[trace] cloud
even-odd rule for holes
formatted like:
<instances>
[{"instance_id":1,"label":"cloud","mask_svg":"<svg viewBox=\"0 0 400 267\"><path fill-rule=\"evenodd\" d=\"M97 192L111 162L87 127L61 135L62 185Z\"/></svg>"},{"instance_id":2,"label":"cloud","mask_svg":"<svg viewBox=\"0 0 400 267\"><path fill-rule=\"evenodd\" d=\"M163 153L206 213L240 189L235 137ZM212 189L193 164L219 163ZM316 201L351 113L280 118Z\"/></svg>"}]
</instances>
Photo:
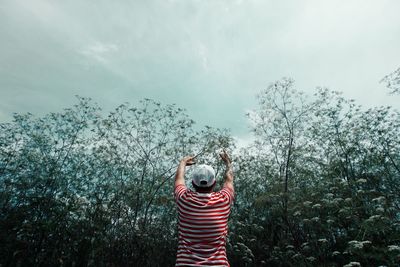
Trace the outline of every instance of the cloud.
<instances>
[{"instance_id":1,"label":"cloud","mask_svg":"<svg viewBox=\"0 0 400 267\"><path fill-rule=\"evenodd\" d=\"M202 66L205 71L208 71L209 69L209 61L208 57L207 48L203 43L200 43L197 49L197 53L201 60Z\"/></svg>"},{"instance_id":2,"label":"cloud","mask_svg":"<svg viewBox=\"0 0 400 267\"><path fill-rule=\"evenodd\" d=\"M126 101L134 101L146 97L177 104L188 109L190 116L200 124L231 128L234 135L245 135L252 123L243 115L258 103L255 98L256 93L270 83L284 76L294 77L296 88L311 93L316 86L327 86L333 89L345 91L345 96L354 98L367 105L388 104L399 106L396 98L385 97L386 89L377 86L378 81L387 74L399 67L399 1L371 1L351 0L339 6L335 1L227 1L95 1L14 0L2 2L0 10L0 57L5 63L0 66L0 106L9 103L6 110L3 106L3 115L15 111L51 110L50 103L60 102L77 93L96 97L105 106ZM44 95L54 100L44 104Z\"/></svg>"},{"instance_id":3,"label":"cloud","mask_svg":"<svg viewBox=\"0 0 400 267\"><path fill-rule=\"evenodd\" d=\"M108 59L112 53L116 52L120 49L119 48L116 44L110 43L106 43L96 42L93 44L91 44L83 48L83 49L77 52L85 56L90 59L93 59L98 62L104 64L108 62Z\"/></svg>"}]
</instances>

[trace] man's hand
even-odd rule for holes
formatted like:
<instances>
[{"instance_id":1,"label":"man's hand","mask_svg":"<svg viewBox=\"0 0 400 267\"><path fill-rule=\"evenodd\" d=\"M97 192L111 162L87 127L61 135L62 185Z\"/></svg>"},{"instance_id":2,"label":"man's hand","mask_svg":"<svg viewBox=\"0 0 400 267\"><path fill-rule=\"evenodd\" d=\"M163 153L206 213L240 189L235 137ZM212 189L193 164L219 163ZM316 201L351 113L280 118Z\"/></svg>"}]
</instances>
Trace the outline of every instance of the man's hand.
<instances>
[{"instance_id":1,"label":"man's hand","mask_svg":"<svg viewBox=\"0 0 400 267\"><path fill-rule=\"evenodd\" d=\"M225 163L227 165L231 164L231 160L225 149L222 150L224 151L219 154L221 158Z\"/></svg>"},{"instance_id":2,"label":"man's hand","mask_svg":"<svg viewBox=\"0 0 400 267\"><path fill-rule=\"evenodd\" d=\"M188 166L192 165L196 163L195 161L195 157L191 156L185 156L180 162L180 164L183 164L184 166Z\"/></svg>"}]
</instances>

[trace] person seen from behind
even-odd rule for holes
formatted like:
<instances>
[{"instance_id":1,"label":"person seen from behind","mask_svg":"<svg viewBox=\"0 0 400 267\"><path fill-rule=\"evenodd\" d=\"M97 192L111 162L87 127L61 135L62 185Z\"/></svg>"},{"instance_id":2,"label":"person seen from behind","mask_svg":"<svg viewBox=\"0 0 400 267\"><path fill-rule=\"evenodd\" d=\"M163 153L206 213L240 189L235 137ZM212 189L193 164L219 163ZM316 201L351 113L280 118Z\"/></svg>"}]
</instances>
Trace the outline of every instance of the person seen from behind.
<instances>
[{"instance_id":1,"label":"person seen from behind","mask_svg":"<svg viewBox=\"0 0 400 267\"><path fill-rule=\"evenodd\" d=\"M176 266L230 266L226 254L226 242L228 230L227 224L230 211L234 198L233 173L231 161L226 151L224 149L220 156L226 166L225 180L222 188L219 192L214 192L216 181L214 169L208 165L199 165L194 168L192 176L192 184L195 191L188 189L185 185L185 167L195 164L195 158L191 156L186 156L181 160L176 172L174 193L178 212L178 248L177 253Z\"/></svg>"}]
</instances>

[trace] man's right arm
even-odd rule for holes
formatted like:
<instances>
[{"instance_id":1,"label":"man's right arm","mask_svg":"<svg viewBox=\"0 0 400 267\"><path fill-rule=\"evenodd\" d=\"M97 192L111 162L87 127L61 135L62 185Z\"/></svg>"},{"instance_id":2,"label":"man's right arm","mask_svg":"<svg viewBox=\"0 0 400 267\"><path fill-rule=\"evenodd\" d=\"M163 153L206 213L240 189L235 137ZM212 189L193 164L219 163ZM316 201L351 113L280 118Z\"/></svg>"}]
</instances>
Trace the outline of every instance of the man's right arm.
<instances>
[{"instance_id":1,"label":"man's right arm","mask_svg":"<svg viewBox=\"0 0 400 267\"><path fill-rule=\"evenodd\" d=\"M231 160L225 150L222 151L224 152L220 154L220 156L225 163L226 167L225 179L224 183L224 187L228 188L229 189L233 192L234 192L233 177L233 172Z\"/></svg>"}]
</instances>

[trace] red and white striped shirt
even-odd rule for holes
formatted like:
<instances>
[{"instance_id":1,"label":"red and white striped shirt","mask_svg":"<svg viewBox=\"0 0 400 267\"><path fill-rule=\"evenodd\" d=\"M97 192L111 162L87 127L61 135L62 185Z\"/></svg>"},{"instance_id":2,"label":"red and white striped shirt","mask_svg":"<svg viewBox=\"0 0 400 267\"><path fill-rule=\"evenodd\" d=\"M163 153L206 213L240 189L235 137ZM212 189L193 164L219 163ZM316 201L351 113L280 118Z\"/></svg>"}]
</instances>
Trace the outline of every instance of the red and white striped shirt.
<instances>
[{"instance_id":1,"label":"red and white striped shirt","mask_svg":"<svg viewBox=\"0 0 400 267\"><path fill-rule=\"evenodd\" d=\"M226 254L226 237L228 232L228 228L227 224L231 206L234 197L234 193L231 189L224 187L220 192L204 193L198 193L186 188L183 184L175 187L175 197L177 205L179 218L178 227L178 233L179 239L177 255L176 266L230 266Z\"/></svg>"}]
</instances>

